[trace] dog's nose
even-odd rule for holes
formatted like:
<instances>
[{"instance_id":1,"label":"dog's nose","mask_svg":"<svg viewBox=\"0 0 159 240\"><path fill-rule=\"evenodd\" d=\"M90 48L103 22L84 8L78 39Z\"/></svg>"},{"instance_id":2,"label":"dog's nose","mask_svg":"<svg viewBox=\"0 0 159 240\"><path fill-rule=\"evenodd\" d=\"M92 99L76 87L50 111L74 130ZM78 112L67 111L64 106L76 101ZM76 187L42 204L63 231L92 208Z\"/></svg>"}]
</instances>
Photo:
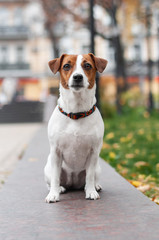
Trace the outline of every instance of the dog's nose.
<instances>
[{"instance_id":1,"label":"dog's nose","mask_svg":"<svg viewBox=\"0 0 159 240\"><path fill-rule=\"evenodd\" d=\"M83 75L81 74L77 74L73 75L73 80L78 83L82 82L83 78Z\"/></svg>"}]
</instances>

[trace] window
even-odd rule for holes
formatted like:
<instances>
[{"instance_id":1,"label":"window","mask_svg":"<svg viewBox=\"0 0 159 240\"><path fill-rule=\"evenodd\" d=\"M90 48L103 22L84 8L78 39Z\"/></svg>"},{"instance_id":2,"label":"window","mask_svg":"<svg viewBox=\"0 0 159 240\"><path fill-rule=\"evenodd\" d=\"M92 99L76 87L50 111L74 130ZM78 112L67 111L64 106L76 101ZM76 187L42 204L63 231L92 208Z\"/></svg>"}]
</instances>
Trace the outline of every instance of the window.
<instances>
[{"instance_id":1,"label":"window","mask_svg":"<svg viewBox=\"0 0 159 240\"><path fill-rule=\"evenodd\" d=\"M22 8L19 8L19 7L15 9L14 12L14 21L15 25L19 25L18 26L23 24L23 15Z\"/></svg>"},{"instance_id":2,"label":"window","mask_svg":"<svg viewBox=\"0 0 159 240\"><path fill-rule=\"evenodd\" d=\"M8 47L6 46L1 46L0 49L0 58L2 64L3 62L3 64L8 62Z\"/></svg>"},{"instance_id":3,"label":"window","mask_svg":"<svg viewBox=\"0 0 159 240\"><path fill-rule=\"evenodd\" d=\"M134 46L134 60L140 60L141 56L141 50L140 45L136 44Z\"/></svg>"},{"instance_id":4,"label":"window","mask_svg":"<svg viewBox=\"0 0 159 240\"><path fill-rule=\"evenodd\" d=\"M3 26L10 24L9 23L9 12L7 8L3 7L1 7L0 10L0 25Z\"/></svg>"},{"instance_id":5,"label":"window","mask_svg":"<svg viewBox=\"0 0 159 240\"><path fill-rule=\"evenodd\" d=\"M17 49L17 62L20 63L24 62L24 47L22 46L18 46Z\"/></svg>"}]
</instances>

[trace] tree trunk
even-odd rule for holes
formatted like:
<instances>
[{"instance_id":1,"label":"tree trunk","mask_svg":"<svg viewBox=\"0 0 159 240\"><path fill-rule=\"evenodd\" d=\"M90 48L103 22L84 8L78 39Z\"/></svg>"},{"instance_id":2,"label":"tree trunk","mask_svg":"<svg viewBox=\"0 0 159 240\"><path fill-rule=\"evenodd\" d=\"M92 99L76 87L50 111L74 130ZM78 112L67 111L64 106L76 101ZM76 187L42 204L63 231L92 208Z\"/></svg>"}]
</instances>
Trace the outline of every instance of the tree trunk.
<instances>
[{"instance_id":1,"label":"tree trunk","mask_svg":"<svg viewBox=\"0 0 159 240\"><path fill-rule=\"evenodd\" d=\"M121 93L127 89L127 80L125 66L124 55L124 51L121 42L121 38L120 34L117 34L117 35L113 37L113 41L115 52L115 62L116 64L115 69L116 87L117 92L116 95L116 103L117 111L120 115L122 111L121 100L120 102L121 97ZM112 3L112 8L111 15L114 29L118 30L118 26L116 16L117 7L113 4Z\"/></svg>"},{"instance_id":2,"label":"tree trunk","mask_svg":"<svg viewBox=\"0 0 159 240\"><path fill-rule=\"evenodd\" d=\"M58 58L59 56L59 51L58 38L57 38L52 35L51 39L52 39L53 53L54 58Z\"/></svg>"}]
</instances>

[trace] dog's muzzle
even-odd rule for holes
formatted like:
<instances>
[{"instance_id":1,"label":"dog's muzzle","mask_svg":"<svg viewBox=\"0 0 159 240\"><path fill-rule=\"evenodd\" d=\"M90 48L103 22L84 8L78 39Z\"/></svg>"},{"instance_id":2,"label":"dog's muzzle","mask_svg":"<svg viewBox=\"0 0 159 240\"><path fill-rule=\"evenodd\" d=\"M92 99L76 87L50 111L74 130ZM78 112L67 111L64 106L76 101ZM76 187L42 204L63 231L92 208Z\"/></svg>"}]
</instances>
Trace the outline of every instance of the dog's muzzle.
<instances>
[{"instance_id":1,"label":"dog's muzzle","mask_svg":"<svg viewBox=\"0 0 159 240\"><path fill-rule=\"evenodd\" d=\"M73 81L71 87L75 88L75 90L77 90L81 88L82 86L83 88L83 75L81 74L74 74L73 77Z\"/></svg>"}]
</instances>

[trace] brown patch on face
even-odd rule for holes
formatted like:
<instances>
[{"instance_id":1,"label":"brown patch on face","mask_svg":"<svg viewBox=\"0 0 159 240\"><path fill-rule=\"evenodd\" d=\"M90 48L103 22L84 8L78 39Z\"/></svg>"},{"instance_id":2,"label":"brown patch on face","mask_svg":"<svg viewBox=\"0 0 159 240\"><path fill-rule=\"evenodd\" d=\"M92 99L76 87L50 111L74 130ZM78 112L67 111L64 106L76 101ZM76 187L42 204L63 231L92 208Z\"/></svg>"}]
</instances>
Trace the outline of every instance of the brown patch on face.
<instances>
[{"instance_id":1,"label":"brown patch on face","mask_svg":"<svg viewBox=\"0 0 159 240\"><path fill-rule=\"evenodd\" d=\"M96 68L95 64L90 55L86 54L83 55L82 64L81 64L86 76L87 76L89 84L88 89L92 89L95 83L95 78L97 69ZM91 68L87 67L89 68L86 67L88 63L89 64L91 65Z\"/></svg>"},{"instance_id":2,"label":"brown patch on face","mask_svg":"<svg viewBox=\"0 0 159 240\"><path fill-rule=\"evenodd\" d=\"M69 79L76 66L77 55L66 55L65 57L64 55L63 62L62 60L61 66L59 70L61 77L61 82L62 86L66 89L69 89L68 84Z\"/></svg>"}]
</instances>

